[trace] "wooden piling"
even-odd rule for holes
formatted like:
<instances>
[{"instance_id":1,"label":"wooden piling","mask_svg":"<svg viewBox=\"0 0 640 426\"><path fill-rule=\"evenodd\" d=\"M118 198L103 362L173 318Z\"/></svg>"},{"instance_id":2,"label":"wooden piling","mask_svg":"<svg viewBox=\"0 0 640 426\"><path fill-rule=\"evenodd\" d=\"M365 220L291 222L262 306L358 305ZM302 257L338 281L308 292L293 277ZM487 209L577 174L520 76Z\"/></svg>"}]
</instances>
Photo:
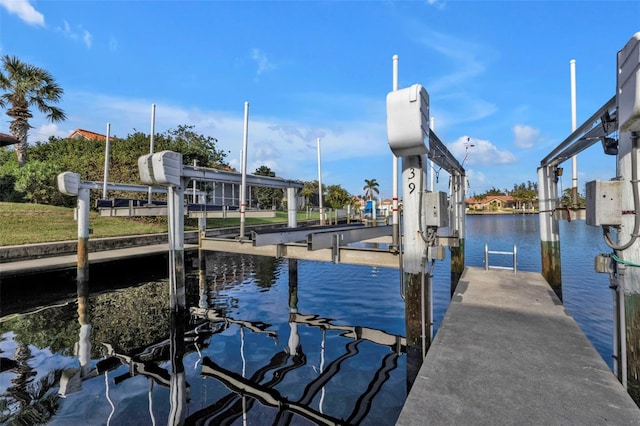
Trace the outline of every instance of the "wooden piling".
<instances>
[{"instance_id":1,"label":"wooden piling","mask_svg":"<svg viewBox=\"0 0 640 426\"><path fill-rule=\"evenodd\" d=\"M169 274L170 296L170 306L172 311L181 310L186 309L185 270L184 247L184 207L183 203L184 191L181 187L168 186L168 216L169 250Z\"/></svg>"},{"instance_id":2,"label":"wooden piling","mask_svg":"<svg viewBox=\"0 0 640 426\"><path fill-rule=\"evenodd\" d=\"M637 404L640 406L640 293L626 293L624 298L625 308L626 336L627 372L627 390Z\"/></svg>"},{"instance_id":3,"label":"wooden piling","mask_svg":"<svg viewBox=\"0 0 640 426\"><path fill-rule=\"evenodd\" d=\"M78 192L77 205L77 219L78 235L77 258L77 272L76 279L78 286L82 286L89 282L89 259L88 255L89 251L89 233L90 235L89 218L90 190L82 187Z\"/></svg>"},{"instance_id":4,"label":"wooden piling","mask_svg":"<svg viewBox=\"0 0 640 426\"><path fill-rule=\"evenodd\" d=\"M640 201L639 197L640 175L640 119L637 106L640 95L640 79L635 78L640 72L640 32L636 32L617 55L617 94L618 140L617 175L622 182L621 207L621 224L616 233L616 244L609 244L621 261L625 270L623 274L619 274L619 286L624 296L624 328L626 352L626 378L627 390L640 407L640 236L638 231L640 227Z\"/></svg>"},{"instance_id":5,"label":"wooden piling","mask_svg":"<svg viewBox=\"0 0 640 426\"><path fill-rule=\"evenodd\" d=\"M427 320L424 316L425 307L429 306L428 291L423 291L423 284L426 288L427 277L425 273L426 249L423 233L426 232L425 213L422 207L422 197L426 181L425 167L426 163L426 156L422 155L402 157L403 226L404 244L404 267L403 285L405 289L405 318L407 349L407 389L409 390L414 382L430 342L426 332Z\"/></svg>"},{"instance_id":6,"label":"wooden piling","mask_svg":"<svg viewBox=\"0 0 640 426\"><path fill-rule=\"evenodd\" d=\"M451 296L453 296L461 276L464 271L465 263L465 239L463 238L458 239L459 245L458 247L450 247L450 254L451 258L450 263L450 286Z\"/></svg>"},{"instance_id":7,"label":"wooden piling","mask_svg":"<svg viewBox=\"0 0 640 426\"><path fill-rule=\"evenodd\" d=\"M560 249L559 226L554 214L556 205L557 191L558 170L556 166L545 166L538 168L539 220L540 228L542 275L554 291L560 300L562 300L562 292L561 281L562 283Z\"/></svg>"}]
</instances>

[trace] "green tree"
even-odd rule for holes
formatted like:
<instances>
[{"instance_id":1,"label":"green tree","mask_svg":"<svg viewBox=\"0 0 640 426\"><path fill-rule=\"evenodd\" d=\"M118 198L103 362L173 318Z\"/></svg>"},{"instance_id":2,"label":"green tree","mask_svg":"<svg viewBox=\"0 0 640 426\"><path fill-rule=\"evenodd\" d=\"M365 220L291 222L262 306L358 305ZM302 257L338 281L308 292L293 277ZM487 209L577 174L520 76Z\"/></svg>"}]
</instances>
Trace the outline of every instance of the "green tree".
<instances>
[{"instance_id":1,"label":"green tree","mask_svg":"<svg viewBox=\"0 0 640 426\"><path fill-rule=\"evenodd\" d=\"M494 187L493 187L485 193L485 197L490 196L501 196L505 195L505 191L503 191Z\"/></svg>"},{"instance_id":2,"label":"green tree","mask_svg":"<svg viewBox=\"0 0 640 426\"><path fill-rule=\"evenodd\" d=\"M365 185L363 188L364 192L365 190L365 195L368 199L369 200L373 200L374 198L374 193L379 195L379 183L375 180L377 179L365 179Z\"/></svg>"},{"instance_id":3,"label":"green tree","mask_svg":"<svg viewBox=\"0 0 640 426\"><path fill-rule=\"evenodd\" d=\"M283 197L283 190L278 188L260 187L254 187L252 191L254 201L261 207L269 208L272 206L278 206ZM263 165L256 169L254 173L255 175L262 176L274 177L277 175L268 167Z\"/></svg>"},{"instance_id":4,"label":"green tree","mask_svg":"<svg viewBox=\"0 0 640 426\"><path fill-rule=\"evenodd\" d=\"M71 171L79 174L83 180L94 181L102 181L104 174L105 143L97 140L72 139L51 137L47 142L37 142L29 148L29 156L31 160L54 165L62 171ZM193 126L182 125L155 136L155 151L170 150L182 153L184 163L191 165L195 159L201 167L227 167L226 160L227 152L217 148L217 139L196 133ZM123 183L140 183L138 164L138 157L149 153L149 136L141 132L136 132L124 138L114 137L110 139L109 181ZM109 192L110 197L139 198L141 193ZM11 180L2 178L4 166L0 166L0 185ZM100 194L93 190L91 196L94 201ZM57 194L57 189L53 183L48 188Z\"/></svg>"},{"instance_id":5,"label":"green tree","mask_svg":"<svg viewBox=\"0 0 640 426\"><path fill-rule=\"evenodd\" d=\"M329 185L327 189L327 194L325 198L327 205L332 208L338 209L342 208L347 205L351 202L351 197L347 191L339 185Z\"/></svg>"},{"instance_id":6,"label":"green tree","mask_svg":"<svg viewBox=\"0 0 640 426\"><path fill-rule=\"evenodd\" d=\"M33 203L41 204L62 205L73 205L70 203L71 197L66 197L57 190L57 175L62 171L58 165L52 162L31 161L16 171L15 190L23 194L24 199Z\"/></svg>"},{"instance_id":7,"label":"green tree","mask_svg":"<svg viewBox=\"0 0 640 426\"><path fill-rule=\"evenodd\" d=\"M317 189L317 180L315 185L314 186L314 182L306 181L304 182L303 183L303 187L300 191L299 193L304 199L305 200L303 208L309 204L310 204L311 200Z\"/></svg>"},{"instance_id":8,"label":"green tree","mask_svg":"<svg viewBox=\"0 0 640 426\"><path fill-rule=\"evenodd\" d=\"M29 121L33 116L30 108L34 106L52 122L62 121L66 119L65 112L51 104L60 101L63 91L49 72L41 68L21 62L17 57L5 55L2 60L2 66L5 71L0 70L0 89L4 92L0 97L0 107L4 108L8 107L6 113L11 119L9 128L12 134L17 138L18 142L14 145L19 167L25 166L27 160L28 132L31 127Z\"/></svg>"}]
</instances>

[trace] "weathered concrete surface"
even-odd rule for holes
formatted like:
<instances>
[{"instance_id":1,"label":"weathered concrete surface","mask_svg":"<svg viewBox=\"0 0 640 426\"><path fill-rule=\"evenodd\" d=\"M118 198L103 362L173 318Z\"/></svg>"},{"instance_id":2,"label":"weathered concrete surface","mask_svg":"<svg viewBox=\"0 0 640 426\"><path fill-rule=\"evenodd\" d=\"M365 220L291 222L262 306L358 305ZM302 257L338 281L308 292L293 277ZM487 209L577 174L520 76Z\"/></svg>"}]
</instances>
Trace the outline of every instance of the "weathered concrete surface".
<instances>
[{"instance_id":1,"label":"weathered concrete surface","mask_svg":"<svg viewBox=\"0 0 640 426\"><path fill-rule=\"evenodd\" d=\"M640 425L640 410L617 380L540 274L475 268L465 268L452 300L397 422L398 425L511 425L515 424L544 425Z\"/></svg>"},{"instance_id":2,"label":"weathered concrete surface","mask_svg":"<svg viewBox=\"0 0 640 426\"><path fill-rule=\"evenodd\" d=\"M26 275L57 271L67 269L72 269L77 267L77 255L67 255L17 261L6 263L0 263L0 280ZM165 254L169 252L169 248L168 244L157 244L148 246L130 247L89 253L89 264L94 264L118 260L128 259L145 256ZM197 250L198 244L185 244L185 250Z\"/></svg>"}]
</instances>

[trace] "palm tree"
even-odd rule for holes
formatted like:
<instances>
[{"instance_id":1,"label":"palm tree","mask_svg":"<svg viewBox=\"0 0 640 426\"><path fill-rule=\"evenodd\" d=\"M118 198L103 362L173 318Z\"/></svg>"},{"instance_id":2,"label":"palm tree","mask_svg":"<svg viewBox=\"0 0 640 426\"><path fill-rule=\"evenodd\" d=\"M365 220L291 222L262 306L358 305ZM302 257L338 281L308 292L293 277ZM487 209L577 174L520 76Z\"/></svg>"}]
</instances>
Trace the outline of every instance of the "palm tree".
<instances>
[{"instance_id":1,"label":"palm tree","mask_svg":"<svg viewBox=\"0 0 640 426\"><path fill-rule=\"evenodd\" d=\"M379 193L379 188L378 190L379 184L375 178L370 180L369 179L365 179L365 185L363 188L364 192L365 190L365 195L369 200L373 200L373 195Z\"/></svg>"},{"instance_id":2,"label":"palm tree","mask_svg":"<svg viewBox=\"0 0 640 426\"><path fill-rule=\"evenodd\" d=\"M33 117L29 107L35 106L52 122L62 121L66 119L65 112L49 103L58 103L64 91L55 81L49 72L41 68L21 62L17 57L6 55L2 58L2 67L4 71L0 70L0 89L4 92L0 97L0 107L4 108L8 106L7 115L12 118L9 128L12 134L17 138L18 142L14 145L19 167L23 166L27 161L27 145L28 131L31 127L28 120Z\"/></svg>"}]
</instances>

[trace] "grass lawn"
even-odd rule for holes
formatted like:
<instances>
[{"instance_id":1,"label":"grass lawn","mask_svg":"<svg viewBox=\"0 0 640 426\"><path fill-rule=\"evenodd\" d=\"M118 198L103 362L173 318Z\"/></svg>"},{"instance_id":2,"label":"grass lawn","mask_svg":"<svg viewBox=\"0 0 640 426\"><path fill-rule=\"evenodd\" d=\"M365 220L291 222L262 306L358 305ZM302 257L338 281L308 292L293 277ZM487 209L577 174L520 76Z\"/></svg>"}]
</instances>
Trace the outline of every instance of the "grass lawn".
<instances>
[{"instance_id":1,"label":"grass lawn","mask_svg":"<svg viewBox=\"0 0 640 426\"><path fill-rule=\"evenodd\" d=\"M77 240L77 223L74 219L74 209L37 204L0 202L0 246L71 240ZM91 211L89 222L92 231L91 238L146 234L167 232L166 218L136 218L102 217L95 211ZM276 218L247 218L245 224L248 225L281 222L287 222L287 212L277 212ZM240 218L232 219L207 219L207 228L240 226ZM197 219L185 219L185 230L197 229ZM297 220L306 220L308 215L304 212L299 212ZM318 219L318 212L312 213L310 219Z\"/></svg>"}]
</instances>

